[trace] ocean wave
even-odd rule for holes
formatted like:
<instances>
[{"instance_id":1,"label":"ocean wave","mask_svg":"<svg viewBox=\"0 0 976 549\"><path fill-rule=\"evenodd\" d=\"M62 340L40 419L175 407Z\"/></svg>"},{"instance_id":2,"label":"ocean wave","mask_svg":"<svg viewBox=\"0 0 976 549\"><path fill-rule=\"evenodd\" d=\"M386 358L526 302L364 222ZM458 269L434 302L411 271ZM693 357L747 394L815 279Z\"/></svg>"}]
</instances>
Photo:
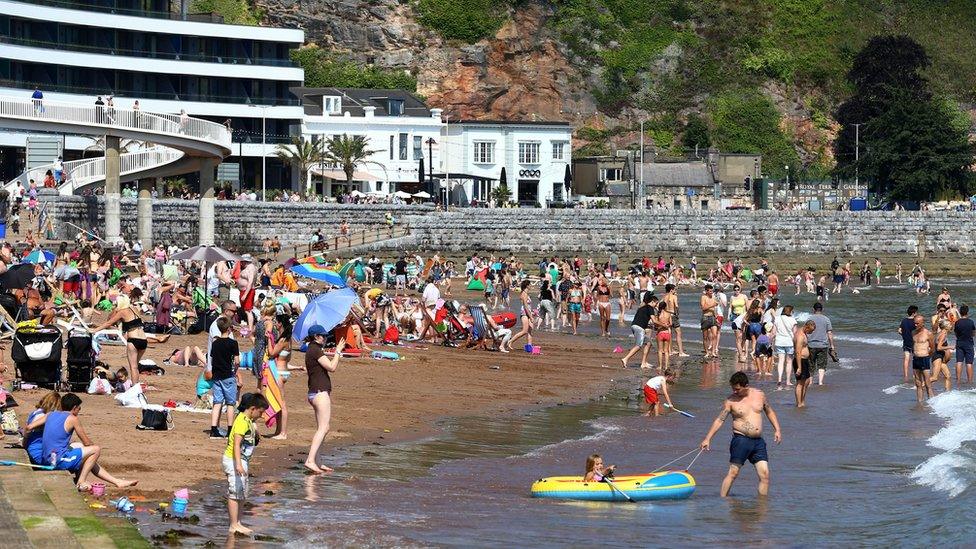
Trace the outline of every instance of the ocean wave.
<instances>
[{"instance_id":1,"label":"ocean wave","mask_svg":"<svg viewBox=\"0 0 976 549\"><path fill-rule=\"evenodd\" d=\"M942 451L923 462L914 470L911 476L917 483L948 493L949 497L956 497L976 482L976 390L958 391L945 392L928 401L933 414L945 420L945 425L928 440L928 445Z\"/></svg>"},{"instance_id":2,"label":"ocean wave","mask_svg":"<svg viewBox=\"0 0 976 549\"><path fill-rule=\"evenodd\" d=\"M510 456L510 459L526 457L540 457L546 455L553 450L571 444L595 441L604 439L613 433L622 429L621 426L597 419L582 422L596 431L592 434L578 438L567 439L554 443L542 446L524 454L517 456Z\"/></svg>"},{"instance_id":3,"label":"ocean wave","mask_svg":"<svg viewBox=\"0 0 976 549\"><path fill-rule=\"evenodd\" d=\"M838 334L835 333L834 338L838 340L862 343L870 345L886 346L891 347L901 347L902 341L899 339L884 337L860 335Z\"/></svg>"}]
</instances>

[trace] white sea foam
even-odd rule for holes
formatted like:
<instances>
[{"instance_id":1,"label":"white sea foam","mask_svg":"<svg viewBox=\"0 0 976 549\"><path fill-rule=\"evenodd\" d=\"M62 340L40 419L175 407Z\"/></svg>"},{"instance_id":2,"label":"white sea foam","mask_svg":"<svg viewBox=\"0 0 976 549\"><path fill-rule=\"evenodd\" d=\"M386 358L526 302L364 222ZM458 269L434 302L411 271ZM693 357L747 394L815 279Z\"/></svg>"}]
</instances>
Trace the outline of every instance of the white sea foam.
<instances>
[{"instance_id":1,"label":"white sea foam","mask_svg":"<svg viewBox=\"0 0 976 549\"><path fill-rule=\"evenodd\" d=\"M914 386L906 383L895 385L890 387L883 389L883 393L890 395L896 394L900 390L913 388Z\"/></svg>"},{"instance_id":2,"label":"white sea foam","mask_svg":"<svg viewBox=\"0 0 976 549\"><path fill-rule=\"evenodd\" d=\"M946 420L945 425L928 440L928 445L942 451L919 465L911 475L918 483L948 493L950 497L958 496L976 481L976 420L976 390L958 391L944 393L928 401L933 414Z\"/></svg>"},{"instance_id":3,"label":"white sea foam","mask_svg":"<svg viewBox=\"0 0 976 549\"><path fill-rule=\"evenodd\" d=\"M901 347L902 341L899 339L887 337L869 336L842 334L835 334L835 339L844 341L848 341L872 345L894 347Z\"/></svg>"},{"instance_id":4,"label":"white sea foam","mask_svg":"<svg viewBox=\"0 0 976 549\"><path fill-rule=\"evenodd\" d=\"M510 456L513 457L538 457L547 455L553 450L568 445L583 442L588 442L602 440L623 427L601 420L596 419L583 422L596 431L592 434L579 438L567 439L540 447L519 456Z\"/></svg>"}]
</instances>

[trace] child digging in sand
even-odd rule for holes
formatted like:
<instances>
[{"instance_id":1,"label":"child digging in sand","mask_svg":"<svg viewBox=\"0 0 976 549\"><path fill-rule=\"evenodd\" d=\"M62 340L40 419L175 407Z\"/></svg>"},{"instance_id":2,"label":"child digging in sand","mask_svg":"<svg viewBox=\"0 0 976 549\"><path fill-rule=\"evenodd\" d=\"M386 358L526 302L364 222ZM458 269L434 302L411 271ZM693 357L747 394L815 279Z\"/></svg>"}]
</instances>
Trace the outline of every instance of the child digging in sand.
<instances>
[{"instance_id":1,"label":"child digging in sand","mask_svg":"<svg viewBox=\"0 0 976 549\"><path fill-rule=\"evenodd\" d=\"M662 404L660 400L660 394L661 392L668 405L673 407L670 396L667 389L667 384L673 384L675 380L675 373L670 369L665 369L662 375L652 377L644 384L643 391L646 403L649 405L649 410L643 415L648 416L652 415L656 416L660 415L662 411Z\"/></svg>"},{"instance_id":2,"label":"child digging in sand","mask_svg":"<svg viewBox=\"0 0 976 549\"><path fill-rule=\"evenodd\" d=\"M228 480L228 498L227 503L230 522L229 534L251 535L252 531L240 523L240 508L247 496L249 471L248 464L258 440L257 432L254 421L260 417L270 405L263 395L256 393L249 393L242 396L238 414L228 434L228 443L222 458L222 466Z\"/></svg>"}]
</instances>

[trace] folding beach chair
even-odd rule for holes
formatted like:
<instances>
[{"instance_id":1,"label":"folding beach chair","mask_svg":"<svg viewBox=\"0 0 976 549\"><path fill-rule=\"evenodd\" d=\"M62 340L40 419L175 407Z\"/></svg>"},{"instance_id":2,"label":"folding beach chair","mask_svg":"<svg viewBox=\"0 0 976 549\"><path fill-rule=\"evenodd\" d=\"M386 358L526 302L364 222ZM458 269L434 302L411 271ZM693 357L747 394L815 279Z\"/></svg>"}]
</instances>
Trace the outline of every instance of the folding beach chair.
<instances>
[{"instance_id":1,"label":"folding beach chair","mask_svg":"<svg viewBox=\"0 0 976 549\"><path fill-rule=\"evenodd\" d=\"M498 339L488 320L484 308L480 306L469 306L469 311L472 317L474 326L474 335L469 346L477 346L486 350L499 350L498 345Z\"/></svg>"}]
</instances>

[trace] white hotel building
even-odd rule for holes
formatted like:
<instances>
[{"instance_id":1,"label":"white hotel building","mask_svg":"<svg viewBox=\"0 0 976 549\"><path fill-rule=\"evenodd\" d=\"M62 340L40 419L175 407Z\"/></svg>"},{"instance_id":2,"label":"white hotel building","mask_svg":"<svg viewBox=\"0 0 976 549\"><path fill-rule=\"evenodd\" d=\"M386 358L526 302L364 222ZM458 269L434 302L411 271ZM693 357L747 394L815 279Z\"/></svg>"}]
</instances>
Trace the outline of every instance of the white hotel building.
<instances>
[{"instance_id":1,"label":"white hotel building","mask_svg":"<svg viewBox=\"0 0 976 549\"><path fill-rule=\"evenodd\" d=\"M404 191L412 194L424 189L441 201L449 200L454 206L489 202L491 189L498 186L503 167L512 201L524 206L547 205L552 201L565 200L564 183L567 167L571 165L571 128L568 123L538 122L466 121L450 122L438 108L428 108L417 96L398 90L380 90L325 88L318 89L300 88L293 91L302 98L305 114L302 132L306 138L319 139L342 134L364 136L373 152L369 160L356 169L352 188L347 188L344 173L336 166L313 167L309 177L316 190L329 195L356 190L364 193ZM425 172L422 178L419 171L422 161Z\"/></svg>"},{"instance_id":2,"label":"white hotel building","mask_svg":"<svg viewBox=\"0 0 976 549\"><path fill-rule=\"evenodd\" d=\"M279 187L288 182L288 168L273 156L274 144L284 142L299 129L303 113L299 101L288 89L303 83L304 71L289 60L289 51L304 43L302 30L225 24L210 14L199 15L171 12L169 0L0 0L0 95L29 98L36 85L44 94L44 100L93 103L96 97L113 95L116 108L130 108L137 99L142 111L177 114L184 109L188 115L222 123L229 119L234 132L233 154L224 162L241 165L241 180L261 182L263 153L267 152L267 187ZM8 181L24 170L26 134L0 130L0 176ZM91 138L63 137L64 160L78 159L93 144Z\"/></svg>"},{"instance_id":3,"label":"white hotel building","mask_svg":"<svg viewBox=\"0 0 976 549\"><path fill-rule=\"evenodd\" d=\"M541 122L454 121L410 93L395 90L303 89L304 71L290 61L289 52L304 43L304 32L298 29L227 25L214 15L172 12L170 0L0 0L0 96L28 98L37 86L45 100L93 104L96 97L113 96L115 108L129 109L137 99L143 112L178 114L184 109L189 116L230 123L233 130L232 154L224 160L224 168L238 166L237 179L247 188L261 188L263 177L267 187L301 189L303 180L330 197L357 189L361 192L425 191L456 206L487 202L504 169L512 201L528 207L563 198L563 183L571 158L571 129L568 124ZM365 135L373 152L369 161L357 166L352 189L346 185L345 176L337 167L314 166L309 174L299 174L275 156L275 146L299 135L315 139L339 134ZM94 139L77 136L41 136L0 128L0 180L9 181L25 172L30 141L46 140L43 150L50 157L53 140L66 161L101 154ZM218 170L218 180L235 170ZM187 174L187 182L194 183L197 174Z\"/></svg>"}]
</instances>

